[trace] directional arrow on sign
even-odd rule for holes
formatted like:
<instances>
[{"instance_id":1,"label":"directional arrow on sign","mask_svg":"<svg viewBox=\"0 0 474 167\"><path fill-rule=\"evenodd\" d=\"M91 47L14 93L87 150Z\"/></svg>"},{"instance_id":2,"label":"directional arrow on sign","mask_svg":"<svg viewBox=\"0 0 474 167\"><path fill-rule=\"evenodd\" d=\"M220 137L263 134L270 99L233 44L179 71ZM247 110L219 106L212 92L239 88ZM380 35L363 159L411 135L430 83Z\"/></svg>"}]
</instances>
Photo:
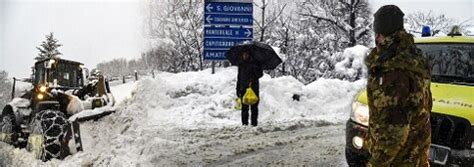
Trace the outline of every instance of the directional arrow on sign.
<instances>
[{"instance_id":1,"label":"directional arrow on sign","mask_svg":"<svg viewBox=\"0 0 474 167\"><path fill-rule=\"evenodd\" d=\"M210 16L212 15L208 15L206 19L207 23L211 23L213 20L214 19Z\"/></svg>"},{"instance_id":2,"label":"directional arrow on sign","mask_svg":"<svg viewBox=\"0 0 474 167\"><path fill-rule=\"evenodd\" d=\"M252 35L252 31L251 33L250 29L245 29L248 30L244 33L248 36L246 37L251 37Z\"/></svg>"},{"instance_id":3,"label":"directional arrow on sign","mask_svg":"<svg viewBox=\"0 0 474 167\"><path fill-rule=\"evenodd\" d=\"M207 5L206 8L208 12L212 12L212 10L214 7L213 8L211 3Z\"/></svg>"}]
</instances>

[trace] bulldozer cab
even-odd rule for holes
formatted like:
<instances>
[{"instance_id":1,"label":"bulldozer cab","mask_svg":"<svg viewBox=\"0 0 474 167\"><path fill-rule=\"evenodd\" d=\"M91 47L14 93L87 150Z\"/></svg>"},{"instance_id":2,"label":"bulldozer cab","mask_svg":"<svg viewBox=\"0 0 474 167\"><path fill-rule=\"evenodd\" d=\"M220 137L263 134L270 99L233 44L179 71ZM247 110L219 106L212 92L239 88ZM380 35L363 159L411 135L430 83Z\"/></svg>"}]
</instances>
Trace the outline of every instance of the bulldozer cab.
<instances>
[{"instance_id":1,"label":"bulldozer cab","mask_svg":"<svg viewBox=\"0 0 474 167\"><path fill-rule=\"evenodd\" d=\"M33 73L33 77L32 81L34 86L43 86L60 88L71 89L76 89L80 88L84 86L83 65L82 63L72 61L63 59L55 58L51 58L36 62L34 68Z\"/></svg>"}]
</instances>

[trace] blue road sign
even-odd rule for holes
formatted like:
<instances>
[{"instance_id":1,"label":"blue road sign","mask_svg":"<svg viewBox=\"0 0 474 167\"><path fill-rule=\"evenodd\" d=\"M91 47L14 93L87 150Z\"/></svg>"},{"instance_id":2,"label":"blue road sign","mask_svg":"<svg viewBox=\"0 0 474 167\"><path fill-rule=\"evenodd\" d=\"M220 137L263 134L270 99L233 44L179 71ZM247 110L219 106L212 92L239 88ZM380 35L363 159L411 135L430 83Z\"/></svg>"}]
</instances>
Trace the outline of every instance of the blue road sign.
<instances>
[{"instance_id":1,"label":"blue road sign","mask_svg":"<svg viewBox=\"0 0 474 167\"><path fill-rule=\"evenodd\" d=\"M253 29L251 28L239 28L219 27L205 27L204 30L204 36L207 38L213 38L217 37L228 38L247 38L252 39L253 35Z\"/></svg>"},{"instance_id":2,"label":"blue road sign","mask_svg":"<svg viewBox=\"0 0 474 167\"><path fill-rule=\"evenodd\" d=\"M223 49L227 49L231 48L231 47L242 43L245 41L250 41L253 39L247 39L241 38L243 39L235 38L205 38L204 43L205 50Z\"/></svg>"},{"instance_id":3,"label":"blue road sign","mask_svg":"<svg viewBox=\"0 0 474 167\"><path fill-rule=\"evenodd\" d=\"M204 59L209 60L225 60L225 54L230 48L246 41L251 41L253 38L253 0L205 0L204 9L204 20L205 24L204 29Z\"/></svg>"},{"instance_id":4,"label":"blue road sign","mask_svg":"<svg viewBox=\"0 0 474 167\"><path fill-rule=\"evenodd\" d=\"M233 14L238 13L243 14L252 15L253 11L253 4L251 3L242 3L222 2L206 2L205 5L205 12L208 13L224 13Z\"/></svg>"},{"instance_id":5,"label":"blue road sign","mask_svg":"<svg viewBox=\"0 0 474 167\"><path fill-rule=\"evenodd\" d=\"M230 14L205 14L205 22L206 24L223 25L246 25L250 26L253 25L253 16L251 15Z\"/></svg>"},{"instance_id":6,"label":"blue road sign","mask_svg":"<svg viewBox=\"0 0 474 167\"><path fill-rule=\"evenodd\" d=\"M246 41L251 41L253 38L253 32L252 28L243 28L215 27L205 27L204 30L205 37L204 42L204 58L207 60L225 60L225 54L231 47L242 43Z\"/></svg>"}]
</instances>

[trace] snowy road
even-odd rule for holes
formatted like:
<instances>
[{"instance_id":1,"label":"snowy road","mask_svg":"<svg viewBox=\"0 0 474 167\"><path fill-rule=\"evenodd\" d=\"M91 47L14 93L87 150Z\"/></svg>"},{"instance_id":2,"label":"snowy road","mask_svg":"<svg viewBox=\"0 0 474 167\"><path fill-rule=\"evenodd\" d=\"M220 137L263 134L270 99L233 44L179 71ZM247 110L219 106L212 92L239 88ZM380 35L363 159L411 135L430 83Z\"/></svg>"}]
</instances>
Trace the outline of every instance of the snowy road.
<instances>
[{"instance_id":1,"label":"snowy road","mask_svg":"<svg viewBox=\"0 0 474 167\"><path fill-rule=\"evenodd\" d=\"M84 151L67 157L63 160L53 160L46 162L35 160L31 154L25 151L0 143L0 166L132 166L302 166L345 166L344 149L344 123L348 118L353 96L365 85L365 81L352 82L322 79L307 86L290 77L272 78L265 76L261 82L262 100L259 127L244 127L240 125L240 113L233 108L236 69L219 69L216 74L210 76L210 71L175 74L165 73L158 74L156 79L148 79L111 87L117 101L117 112L98 121L91 121L81 124L81 129ZM302 96L301 101L294 101L290 98L296 92Z\"/></svg>"},{"instance_id":2,"label":"snowy road","mask_svg":"<svg viewBox=\"0 0 474 167\"><path fill-rule=\"evenodd\" d=\"M230 126L219 128L203 128L187 129L181 128L165 129L158 127L151 127L144 131L137 131L127 126L119 127L121 132L107 132L103 135L96 135L93 139L92 149L96 149L96 153L88 154L81 153L59 165L69 165L116 166L133 166L137 165L148 166L253 166L282 165L299 166L303 165L314 166L345 166L344 151L344 126L331 124L326 122L305 121L272 123L265 123L257 128L237 126ZM103 124L99 123L86 125L92 131L99 130L95 127ZM115 150L106 150L101 147L107 144L113 145ZM106 136L116 136L115 133L122 133L122 137L103 137Z\"/></svg>"},{"instance_id":3,"label":"snowy road","mask_svg":"<svg viewBox=\"0 0 474 167\"><path fill-rule=\"evenodd\" d=\"M168 144L152 145L146 150L140 150L143 152L154 151L154 155L150 156L144 166L168 165L189 166L288 166L345 166L344 151L344 126L318 122L303 121L301 122L285 123L285 126L267 124L257 128L243 127L204 129L185 129L157 132L159 135L154 136L154 140L158 140ZM69 157L64 161L55 160L45 163L32 159L30 154L23 150L14 149L1 143L0 147L7 147L0 154L1 166L33 166L112 166L135 166L131 164L117 163L119 158L112 160L113 156L107 156L101 155L101 158L95 159L84 154L80 154L73 158Z\"/></svg>"},{"instance_id":4,"label":"snowy road","mask_svg":"<svg viewBox=\"0 0 474 167\"><path fill-rule=\"evenodd\" d=\"M343 126L329 124L318 122L295 122L283 127L276 125L265 125L257 128L203 129L181 132L184 137L184 143L197 143L192 145L187 152L190 157L195 157L198 161L200 165L209 166L265 166L269 165L274 166L299 166L303 165L310 166L343 166L345 163L343 155L344 146L343 131ZM182 165L192 165L197 163L191 161L184 161ZM210 134L216 134L209 137L201 134ZM204 160L199 162L199 159Z\"/></svg>"}]
</instances>

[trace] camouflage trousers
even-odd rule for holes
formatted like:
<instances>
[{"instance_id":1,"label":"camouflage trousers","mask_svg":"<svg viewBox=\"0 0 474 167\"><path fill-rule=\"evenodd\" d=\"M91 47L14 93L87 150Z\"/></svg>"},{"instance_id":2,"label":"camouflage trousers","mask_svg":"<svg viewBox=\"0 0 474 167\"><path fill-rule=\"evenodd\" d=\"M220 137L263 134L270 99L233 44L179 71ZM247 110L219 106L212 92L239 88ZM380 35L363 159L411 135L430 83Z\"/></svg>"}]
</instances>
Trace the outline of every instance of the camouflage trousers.
<instances>
[{"instance_id":1,"label":"camouflage trousers","mask_svg":"<svg viewBox=\"0 0 474 167\"><path fill-rule=\"evenodd\" d=\"M422 127L412 127L408 125L381 124L378 126L374 126L368 131L372 131L368 145L370 154L371 155L367 167L425 167L429 166L429 149L431 142L431 128L429 124Z\"/></svg>"}]
</instances>

